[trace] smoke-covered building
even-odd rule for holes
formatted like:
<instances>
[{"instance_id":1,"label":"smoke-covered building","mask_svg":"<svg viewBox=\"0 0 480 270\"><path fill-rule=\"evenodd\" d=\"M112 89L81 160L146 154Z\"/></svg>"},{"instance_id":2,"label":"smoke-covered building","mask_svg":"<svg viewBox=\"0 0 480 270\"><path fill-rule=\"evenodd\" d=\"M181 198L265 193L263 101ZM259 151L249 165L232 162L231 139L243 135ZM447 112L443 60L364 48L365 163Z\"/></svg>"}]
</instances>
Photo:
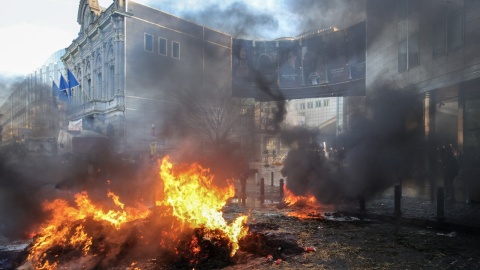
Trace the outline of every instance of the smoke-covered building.
<instances>
[{"instance_id":1,"label":"smoke-covered building","mask_svg":"<svg viewBox=\"0 0 480 270\"><path fill-rule=\"evenodd\" d=\"M32 150L36 150L40 145L44 146L46 150L53 151L55 146L55 139L58 129L65 117L63 104L57 102L57 96L52 91L52 79L58 77L63 68L61 57L65 53L65 49L61 49L52 54L42 65L24 78L15 82L10 87L12 91L0 108L1 144L10 144L14 142L29 142L28 149ZM38 140L38 144L33 142Z\"/></svg>"},{"instance_id":2,"label":"smoke-covered building","mask_svg":"<svg viewBox=\"0 0 480 270\"><path fill-rule=\"evenodd\" d=\"M176 17L153 8L130 1L116 0L107 8L99 7L97 1L80 0L77 20L80 25L79 35L66 50L63 60L67 69L72 71L80 85L73 88L69 108L69 120L74 121L82 120L82 128L95 131L111 138L115 150L119 152L135 152L148 153L151 146L158 151L172 147L175 136L172 128L175 124L179 107L188 106L185 99L195 98L184 93L196 93L215 88L230 92L231 64L231 37L227 35Z\"/></svg>"},{"instance_id":3,"label":"smoke-covered building","mask_svg":"<svg viewBox=\"0 0 480 270\"><path fill-rule=\"evenodd\" d=\"M281 155L288 150L283 148L278 136L278 126L284 119L289 126L302 126L320 130L321 138L317 139L327 142L329 147L336 143L336 137L349 127L349 115L356 113L352 108L356 108L357 100L365 95L365 21L361 21L343 29L330 28L307 32L293 38L283 38L269 41L257 40L233 39L232 52L232 80L233 96L243 98L248 97L253 98L257 101L255 117L257 123L256 148L257 157L266 150L271 152L274 150Z\"/></svg>"},{"instance_id":4,"label":"smoke-covered building","mask_svg":"<svg viewBox=\"0 0 480 270\"><path fill-rule=\"evenodd\" d=\"M478 188L478 168L480 153L480 75L480 53L478 49L480 44L480 2L468 0L451 0L447 1L429 0L420 1L412 0L366 0L367 22L367 89L373 89L376 84L385 83L395 88L418 97L418 106L423 114L418 115L423 121L422 128L427 141L433 149L438 146L451 144L463 153L464 177L471 180L469 184ZM432 158L428 164L433 172L437 159ZM371 94L367 90L367 96Z\"/></svg>"}]
</instances>

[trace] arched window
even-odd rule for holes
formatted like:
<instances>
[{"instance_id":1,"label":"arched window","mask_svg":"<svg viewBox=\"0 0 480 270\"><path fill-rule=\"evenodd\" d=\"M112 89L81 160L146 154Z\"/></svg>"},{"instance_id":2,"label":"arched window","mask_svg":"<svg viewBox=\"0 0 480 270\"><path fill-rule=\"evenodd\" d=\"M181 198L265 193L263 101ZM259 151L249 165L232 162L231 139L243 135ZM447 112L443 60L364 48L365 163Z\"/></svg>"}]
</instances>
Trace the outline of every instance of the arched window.
<instances>
[{"instance_id":1,"label":"arched window","mask_svg":"<svg viewBox=\"0 0 480 270\"><path fill-rule=\"evenodd\" d=\"M86 63L84 82L85 80L85 89L84 89L88 99L92 99L91 82L91 76L90 78L91 70L90 61L87 60L87 65Z\"/></svg>"},{"instance_id":2,"label":"arched window","mask_svg":"<svg viewBox=\"0 0 480 270\"><path fill-rule=\"evenodd\" d=\"M77 70L77 78L79 78L79 85L75 88L77 88L77 90L74 94L74 96L77 104L82 102L82 97L84 96L82 92L83 90L82 86L83 88L82 75L81 69L80 66Z\"/></svg>"},{"instance_id":3,"label":"arched window","mask_svg":"<svg viewBox=\"0 0 480 270\"><path fill-rule=\"evenodd\" d=\"M114 59L115 61L113 50L113 46L111 46L108 51L107 55L108 73L107 85L108 97L110 98L114 98L115 92L115 83L114 85L115 77L115 72Z\"/></svg>"},{"instance_id":4,"label":"arched window","mask_svg":"<svg viewBox=\"0 0 480 270\"><path fill-rule=\"evenodd\" d=\"M96 98L97 100L101 100L102 98L103 87L102 82L102 61L101 56L99 53L96 58L96 68L95 66L96 72Z\"/></svg>"}]
</instances>

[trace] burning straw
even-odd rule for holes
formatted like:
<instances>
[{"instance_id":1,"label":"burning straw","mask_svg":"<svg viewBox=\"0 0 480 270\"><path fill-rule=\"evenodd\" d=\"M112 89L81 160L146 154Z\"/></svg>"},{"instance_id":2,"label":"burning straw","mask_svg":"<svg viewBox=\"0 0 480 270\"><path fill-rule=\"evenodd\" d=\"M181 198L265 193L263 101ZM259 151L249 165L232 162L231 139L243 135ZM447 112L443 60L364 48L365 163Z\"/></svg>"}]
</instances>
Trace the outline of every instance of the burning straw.
<instances>
[{"instance_id":1,"label":"burning straw","mask_svg":"<svg viewBox=\"0 0 480 270\"><path fill-rule=\"evenodd\" d=\"M48 269L64 268L75 264L87 269L108 267L118 264L132 264L140 258L154 258L167 264L176 263L189 264L194 267L209 257L213 257L217 246L227 256L233 256L239 248L238 241L247 234L248 230L245 225L248 216L238 216L230 225L223 217L222 209L228 199L234 195L234 186L230 183L226 189L221 189L212 185L213 176L198 164L184 165L172 165L166 156L159 164L160 168L159 175L162 189L158 193L163 195L156 200L156 206L150 207L140 204L133 206L126 206L117 195L110 191L106 192L110 203L100 204L91 200L86 191L75 195L75 205L61 199L43 203L43 208L52 215L35 233L32 244L26 249L28 253L23 264L23 268Z\"/></svg>"}]
</instances>

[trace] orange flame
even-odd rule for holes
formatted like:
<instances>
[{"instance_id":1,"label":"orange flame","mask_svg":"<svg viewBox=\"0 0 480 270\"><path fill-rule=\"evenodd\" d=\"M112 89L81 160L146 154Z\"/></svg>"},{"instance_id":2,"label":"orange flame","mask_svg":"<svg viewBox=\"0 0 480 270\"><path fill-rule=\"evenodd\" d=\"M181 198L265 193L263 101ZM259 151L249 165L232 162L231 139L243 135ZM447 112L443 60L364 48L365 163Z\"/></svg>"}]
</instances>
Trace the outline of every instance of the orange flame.
<instances>
[{"instance_id":1,"label":"orange flame","mask_svg":"<svg viewBox=\"0 0 480 270\"><path fill-rule=\"evenodd\" d=\"M294 195L285 185L283 186L284 192L284 198L283 200L285 204L290 205L299 204L306 205L304 204L316 205L318 204L316 199L313 195L303 196L298 196Z\"/></svg>"},{"instance_id":2,"label":"orange flame","mask_svg":"<svg viewBox=\"0 0 480 270\"><path fill-rule=\"evenodd\" d=\"M163 181L164 186L165 198L160 201L156 201L157 205L167 205L173 207L173 215L184 222L189 223L191 227L204 227L209 230L220 230L228 237L231 243L231 255L233 256L238 249L238 240L247 235L247 229L243 226L247 220L247 216L239 216L230 224L224 219L221 210L229 198L233 197L235 193L235 189L233 183L228 183L228 187L224 189L218 188L212 185L213 178L208 169L203 168L197 164L193 164L185 168L174 169L167 157L162 160L160 168L160 175Z\"/></svg>"},{"instance_id":3,"label":"orange flame","mask_svg":"<svg viewBox=\"0 0 480 270\"><path fill-rule=\"evenodd\" d=\"M43 206L46 211L52 211L52 216L39 231L35 240L32 245L27 261L32 262L35 267L41 269L57 269L57 263L47 260L42 260L46 255L47 250L56 245L82 249L84 255L86 256L92 244L92 237L87 234L80 222L88 217L98 221L105 221L111 224L114 228L119 229L125 223L133 220L146 218L149 214L149 210L144 207L140 209L129 208L119 211L111 210L104 212L101 207L94 205L90 200L86 192L82 192L75 195L75 200L77 208L69 206L65 200L58 199L51 202L46 202ZM113 199L114 203L122 209L124 208L123 204L118 200L118 197L109 191L108 196Z\"/></svg>"},{"instance_id":4,"label":"orange flame","mask_svg":"<svg viewBox=\"0 0 480 270\"><path fill-rule=\"evenodd\" d=\"M157 233L168 237L161 237L162 241L166 239L175 239L176 233L171 233L186 228L202 228L208 231L204 237L220 232L228 238L232 257L239 248L238 241L247 234L248 230L244 226L247 220L248 216L239 216L229 224L223 217L221 210L225 205L228 199L234 196L235 189L231 182L226 188L218 188L212 185L213 178L207 170L196 164L175 167L165 157L159 164L160 168L161 187L163 186L163 198L156 201L157 207L163 211L158 216L144 205L138 205L134 208L125 206L113 192L108 191L107 196L113 201L108 205L113 209L105 210L106 206L100 206L93 203L85 191L74 195L76 206L70 206L67 201L60 199L44 203L43 207L45 211L51 212L51 218L45 222L37 232L27 258L27 262L33 269L55 269L60 268L57 255L50 252L52 248L58 246L72 249L81 250L84 256L94 253L91 249L94 238L86 230L84 226L87 219L104 222L117 231L123 228L126 223L137 220L151 219L164 220L164 216L174 217L177 221L171 225L171 229L163 230L165 224L159 224ZM190 244L193 253L198 253L200 248L196 238Z\"/></svg>"}]
</instances>

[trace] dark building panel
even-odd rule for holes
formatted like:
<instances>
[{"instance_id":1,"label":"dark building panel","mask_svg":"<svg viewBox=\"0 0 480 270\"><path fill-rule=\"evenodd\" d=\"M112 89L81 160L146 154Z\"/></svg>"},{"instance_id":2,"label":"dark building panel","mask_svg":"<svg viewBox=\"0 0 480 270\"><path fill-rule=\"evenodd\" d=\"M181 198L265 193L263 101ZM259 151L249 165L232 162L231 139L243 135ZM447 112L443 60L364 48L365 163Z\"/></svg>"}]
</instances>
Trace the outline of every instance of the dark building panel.
<instances>
[{"instance_id":1,"label":"dark building panel","mask_svg":"<svg viewBox=\"0 0 480 270\"><path fill-rule=\"evenodd\" d=\"M233 39L232 42L232 83L234 89L241 89L252 86L254 83L254 72L255 68L254 63L254 59L253 40Z\"/></svg>"},{"instance_id":2,"label":"dark building panel","mask_svg":"<svg viewBox=\"0 0 480 270\"><path fill-rule=\"evenodd\" d=\"M326 34L308 37L298 40L294 39L273 41L258 41L234 39L232 46L232 84L234 96L255 98L265 100L265 93L275 99L284 95L287 99L291 97L302 98L322 97L326 94L333 95L365 95L365 86L359 88L359 81L365 81L366 45L366 29L365 22L361 22L346 29L340 30Z\"/></svg>"},{"instance_id":3,"label":"dark building panel","mask_svg":"<svg viewBox=\"0 0 480 270\"><path fill-rule=\"evenodd\" d=\"M313 86L307 86L292 88L272 88L267 91L262 91L257 88L253 87L238 89L239 88L234 89L233 96L240 98L254 98L260 101L271 101L276 100L279 98L287 100L309 98L316 98L338 96L365 96L365 78L361 78L354 80L350 80L346 82L334 84L325 84Z\"/></svg>"}]
</instances>

